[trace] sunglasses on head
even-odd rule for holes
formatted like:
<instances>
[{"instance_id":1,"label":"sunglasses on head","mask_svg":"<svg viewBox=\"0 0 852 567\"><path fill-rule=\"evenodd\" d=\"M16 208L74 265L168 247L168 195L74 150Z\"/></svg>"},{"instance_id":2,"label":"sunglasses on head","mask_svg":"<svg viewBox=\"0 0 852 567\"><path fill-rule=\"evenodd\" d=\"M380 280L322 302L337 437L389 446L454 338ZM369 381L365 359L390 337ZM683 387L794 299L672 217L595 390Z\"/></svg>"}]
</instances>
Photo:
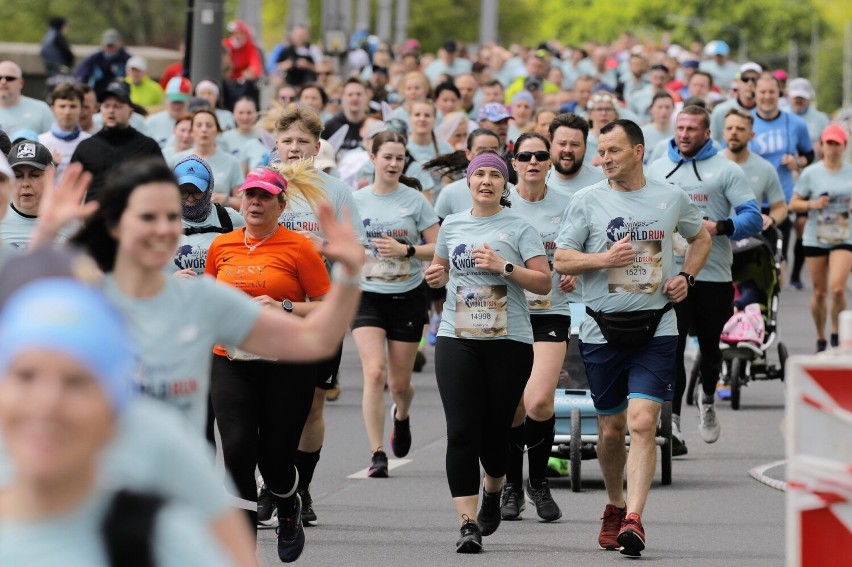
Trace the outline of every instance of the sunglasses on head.
<instances>
[{"instance_id":1,"label":"sunglasses on head","mask_svg":"<svg viewBox=\"0 0 852 567\"><path fill-rule=\"evenodd\" d=\"M538 162L542 162L550 159L550 152L546 151L537 151L533 152L527 151L523 151L525 152L520 152L515 155L515 159L520 162L529 162L534 156Z\"/></svg>"}]
</instances>

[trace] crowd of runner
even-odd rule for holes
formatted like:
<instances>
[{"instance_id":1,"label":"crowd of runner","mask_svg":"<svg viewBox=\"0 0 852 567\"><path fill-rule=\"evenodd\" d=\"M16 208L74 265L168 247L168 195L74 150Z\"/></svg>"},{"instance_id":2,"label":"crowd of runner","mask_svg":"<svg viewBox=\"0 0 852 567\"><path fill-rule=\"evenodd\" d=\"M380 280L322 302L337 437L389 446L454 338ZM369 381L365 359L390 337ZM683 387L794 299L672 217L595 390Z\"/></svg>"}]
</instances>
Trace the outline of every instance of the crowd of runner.
<instances>
[{"instance_id":1,"label":"crowd of runner","mask_svg":"<svg viewBox=\"0 0 852 567\"><path fill-rule=\"evenodd\" d=\"M46 99L25 96L22 68L12 60L0 64L0 565L119 564L134 556L158 565L254 565L257 527L276 527L280 561L296 561L305 547L305 527L319 523L310 490L325 438L325 404L341 394L337 377L345 332L350 330L363 370L363 412L371 478L389 476L388 453L404 458L412 447L411 420L418 414L412 372L422 370L427 343L434 345L435 373L447 424L446 473L461 532L454 550L474 554L503 521L519 519L530 501L542 522L561 518L546 477L555 431L554 394L571 348L579 350L600 426L597 451L607 494L597 545L636 557L647 545L643 514L656 464L656 433L662 403L672 402L673 453L687 454L680 411L686 388L685 351L692 335L700 349L699 434L709 444L722 435L714 404L727 395L719 340L731 316L767 299L764 291L732 277L733 241L755 236L783 244L782 285L802 290L801 269L809 269L817 352L836 345L852 260L850 127L818 110L812 83L753 61L734 61L724 41L686 47L645 43L625 34L611 45L503 47L489 43L475 51L452 39L428 55L414 38L393 47L372 36L356 37L345 61L326 57L301 26L265 55L246 24L234 20L223 43L223 81L190 82L177 61L156 80L114 29L103 33L99 50L76 66L59 17L41 45L50 89ZM117 514L132 519L130 530L109 529ZM227 479L214 471L213 451L222 455ZM385 445L386 413L393 423Z\"/></svg>"}]
</instances>

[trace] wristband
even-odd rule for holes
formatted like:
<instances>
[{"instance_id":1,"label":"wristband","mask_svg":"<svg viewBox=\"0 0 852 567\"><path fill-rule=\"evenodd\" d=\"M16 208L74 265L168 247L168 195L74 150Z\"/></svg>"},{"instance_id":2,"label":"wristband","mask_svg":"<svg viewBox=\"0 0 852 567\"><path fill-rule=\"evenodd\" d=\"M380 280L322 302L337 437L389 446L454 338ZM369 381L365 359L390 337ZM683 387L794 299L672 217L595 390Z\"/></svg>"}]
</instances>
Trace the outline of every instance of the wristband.
<instances>
[{"instance_id":1,"label":"wristband","mask_svg":"<svg viewBox=\"0 0 852 567\"><path fill-rule=\"evenodd\" d=\"M346 273L342 264L336 263L333 267L331 273L331 279L333 283L346 287L352 287L356 288L360 287L360 275L350 275Z\"/></svg>"},{"instance_id":2,"label":"wristband","mask_svg":"<svg viewBox=\"0 0 852 567\"><path fill-rule=\"evenodd\" d=\"M726 220L717 221L716 225L716 229L717 235L729 235L733 234L734 230L733 221L730 219L724 219Z\"/></svg>"},{"instance_id":3,"label":"wristband","mask_svg":"<svg viewBox=\"0 0 852 567\"><path fill-rule=\"evenodd\" d=\"M416 251L415 247L412 245L408 245L407 247L407 251L405 256L409 258L413 257L415 255Z\"/></svg>"}]
</instances>

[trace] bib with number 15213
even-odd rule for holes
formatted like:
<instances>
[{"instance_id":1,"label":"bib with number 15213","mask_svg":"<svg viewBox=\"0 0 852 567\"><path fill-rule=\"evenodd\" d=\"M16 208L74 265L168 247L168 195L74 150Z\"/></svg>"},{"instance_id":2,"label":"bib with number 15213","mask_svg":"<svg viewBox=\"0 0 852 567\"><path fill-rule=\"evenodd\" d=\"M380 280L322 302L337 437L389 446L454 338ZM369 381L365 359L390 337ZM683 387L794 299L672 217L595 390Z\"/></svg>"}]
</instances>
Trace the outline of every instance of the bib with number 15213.
<instances>
[{"instance_id":1,"label":"bib with number 15213","mask_svg":"<svg viewBox=\"0 0 852 567\"><path fill-rule=\"evenodd\" d=\"M609 268L608 275L609 293L656 293L662 281L662 240L636 240L631 242L634 248L634 262L628 266ZM615 243L608 243L609 248Z\"/></svg>"}]
</instances>

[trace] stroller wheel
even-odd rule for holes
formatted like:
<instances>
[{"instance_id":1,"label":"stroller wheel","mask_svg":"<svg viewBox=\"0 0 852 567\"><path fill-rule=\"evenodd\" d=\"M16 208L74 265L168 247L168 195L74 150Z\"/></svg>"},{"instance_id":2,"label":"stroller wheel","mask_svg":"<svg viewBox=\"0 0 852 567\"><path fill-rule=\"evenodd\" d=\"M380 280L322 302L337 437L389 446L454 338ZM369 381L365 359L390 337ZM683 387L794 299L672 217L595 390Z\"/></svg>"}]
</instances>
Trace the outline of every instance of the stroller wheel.
<instances>
[{"instance_id":1,"label":"stroller wheel","mask_svg":"<svg viewBox=\"0 0 852 567\"><path fill-rule=\"evenodd\" d=\"M779 375L782 381L785 379L785 371L786 361L788 357L788 351L786 347L783 342L779 342L777 347L779 360Z\"/></svg>"},{"instance_id":2,"label":"stroller wheel","mask_svg":"<svg viewBox=\"0 0 852 567\"><path fill-rule=\"evenodd\" d=\"M730 396L731 408L734 410L738 410L740 406L740 391L745 379L744 375L745 365L744 359L740 358L735 358L731 361L730 372Z\"/></svg>"},{"instance_id":3,"label":"stroller wheel","mask_svg":"<svg viewBox=\"0 0 852 567\"><path fill-rule=\"evenodd\" d=\"M690 374L686 391L686 401L687 405L692 405L696 404L696 398L698 386L700 382L700 374L701 356L700 353L695 357Z\"/></svg>"}]
</instances>

